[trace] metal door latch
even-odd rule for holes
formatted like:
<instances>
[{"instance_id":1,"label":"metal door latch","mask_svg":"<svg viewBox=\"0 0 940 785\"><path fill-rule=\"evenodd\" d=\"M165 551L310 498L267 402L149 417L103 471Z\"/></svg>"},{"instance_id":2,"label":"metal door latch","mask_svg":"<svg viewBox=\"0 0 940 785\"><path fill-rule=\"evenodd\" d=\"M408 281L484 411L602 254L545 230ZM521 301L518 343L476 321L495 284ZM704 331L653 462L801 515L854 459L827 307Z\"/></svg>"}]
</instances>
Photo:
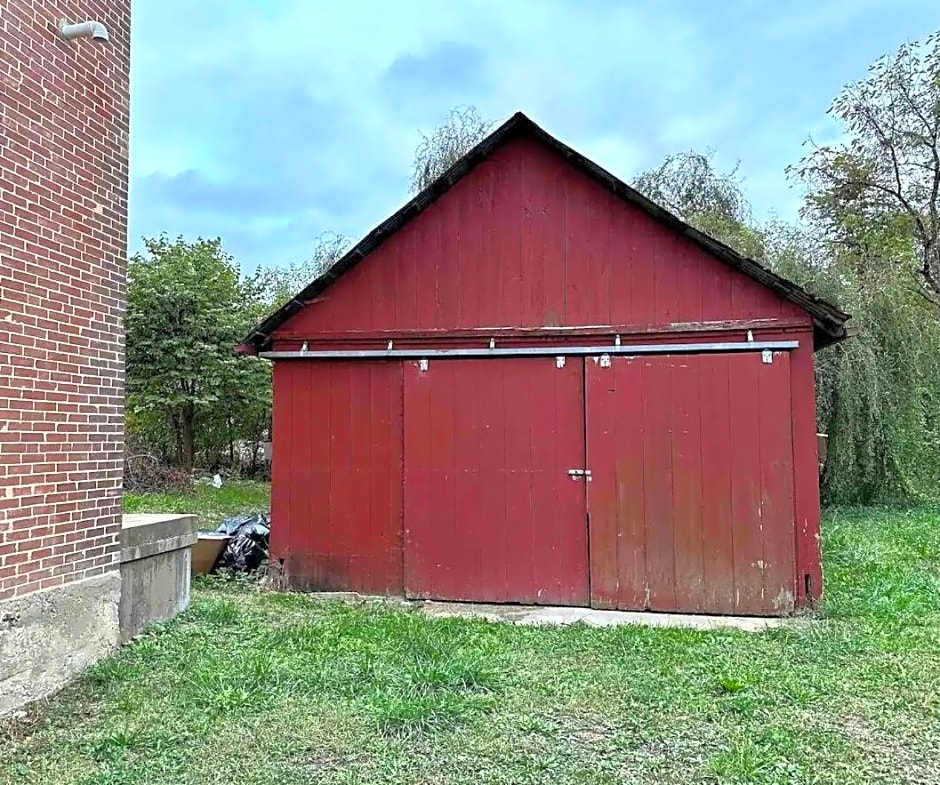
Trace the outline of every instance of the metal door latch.
<instances>
[{"instance_id":1,"label":"metal door latch","mask_svg":"<svg viewBox=\"0 0 940 785\"><path fill-rule=\"evenodd\" d=\"M583 478L589 482L592 480L592 474L591 470L583 469L569 469L567 473L573 479L577 481Z\"/></svg>"}]
</instances>

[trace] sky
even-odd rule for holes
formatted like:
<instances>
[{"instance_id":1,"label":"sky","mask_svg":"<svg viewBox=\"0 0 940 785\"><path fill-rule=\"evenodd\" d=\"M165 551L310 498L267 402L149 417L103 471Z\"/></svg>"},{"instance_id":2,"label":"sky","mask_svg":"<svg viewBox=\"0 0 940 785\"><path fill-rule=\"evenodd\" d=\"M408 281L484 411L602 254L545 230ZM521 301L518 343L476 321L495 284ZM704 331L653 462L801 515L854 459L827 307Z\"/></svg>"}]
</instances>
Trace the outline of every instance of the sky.
<instances>
[{"instance_id":1,"label":"sky","mask_svg":"<svg viewBox=\"0 0 940 785\"><path fill-rule=\"evenodd\" d=\"M553 134L627 182L674 151L713 150L719 169L736 167L757 218L796 218L800 202L799 190L785 175L785 166L800 160L807 137L822 142L838 139L839 129L825 112L844 84L863 77L869 64L906 41L919 40L940 27L940 3L932 0L469 0L359 2L355 0L135 0L132 18L130 251L139 251L144 236L219 237L244 270L306 261L324 231L359 238L406 202L414 152L423 132L432 131L454 106L475 105L484 117L498 123L520 109Z\"/></svg>"}]
</instances>

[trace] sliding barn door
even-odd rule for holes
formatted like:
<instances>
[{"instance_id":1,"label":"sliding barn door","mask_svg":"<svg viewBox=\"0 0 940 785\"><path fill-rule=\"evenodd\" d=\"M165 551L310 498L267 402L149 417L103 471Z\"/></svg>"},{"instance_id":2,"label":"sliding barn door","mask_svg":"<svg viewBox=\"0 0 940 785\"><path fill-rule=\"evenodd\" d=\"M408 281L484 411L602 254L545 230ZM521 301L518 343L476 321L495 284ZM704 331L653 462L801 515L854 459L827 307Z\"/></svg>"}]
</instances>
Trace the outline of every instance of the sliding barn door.
<instances>
[{"instance_id":1,"label":"sliding barn door","mask_svg":"<svg viewBox=\"0 0 940 785\"><path fill-rule=\"evenodd\" d=\"M714 354L587 359L585 368L588 465L594 475L589 487L592 603L595 607L665 611L775 615L793 610L795 591L795 541L789 357L786 352Z\"/></svg>"},{"instance_id":2,"label":"sliding barn door","mask_svg":"<svg viewBox=\"0 0 940 785\"><path fill-rule=\"evenodd\" d=\"M569 470L584 467L583 362L538 358L431 360L425 369L416 362L404 364L404 465L405 589L409 597L469 601L577 605L588 605L589 591L585 482L569 476Z\"/></svg>"}]
</instances>

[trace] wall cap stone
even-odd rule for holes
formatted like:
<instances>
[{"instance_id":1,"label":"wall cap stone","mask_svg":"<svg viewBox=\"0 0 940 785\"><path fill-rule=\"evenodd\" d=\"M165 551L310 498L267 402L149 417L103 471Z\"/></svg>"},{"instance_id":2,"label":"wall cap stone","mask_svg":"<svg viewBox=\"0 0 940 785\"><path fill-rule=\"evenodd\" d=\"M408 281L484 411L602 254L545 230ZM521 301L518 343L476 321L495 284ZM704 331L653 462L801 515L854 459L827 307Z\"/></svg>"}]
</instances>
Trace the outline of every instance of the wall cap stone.
<instances>
[{"instance_id":1,"label":"wall cap stone","mask_svg":"<svg viewBox=\"0 0 940 785\"><path fill-rule=\"evenodd\" d=\"M196 517L192 515L166 514L128 514L123 516L123 523L121 535L121 564L165 553L190 547L197 541L196 526Z\"/></svg>"}]
</instances>

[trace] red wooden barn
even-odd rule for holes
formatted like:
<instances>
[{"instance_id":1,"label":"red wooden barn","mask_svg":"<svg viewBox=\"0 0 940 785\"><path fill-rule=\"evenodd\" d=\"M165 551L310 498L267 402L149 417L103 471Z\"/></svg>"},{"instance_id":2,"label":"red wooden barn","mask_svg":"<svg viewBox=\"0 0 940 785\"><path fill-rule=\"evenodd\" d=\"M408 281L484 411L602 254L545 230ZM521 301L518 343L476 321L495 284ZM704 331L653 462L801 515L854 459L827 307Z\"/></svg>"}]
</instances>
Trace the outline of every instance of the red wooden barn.
<instances>
[{"instance_id":1,"label":"red wooden barn","mask_svg":"<svg viewBox=\"0 0 940 785\"><path fill-rule=\"evenodd\" d=\"M407 595L414 598L738 614L784 614L820 595L819 516L813 350L846 338L846 314L692 228L517 113L253 332L242 349L274 360L272 550L290 587Z\"/></svg>"}]
</instances>

